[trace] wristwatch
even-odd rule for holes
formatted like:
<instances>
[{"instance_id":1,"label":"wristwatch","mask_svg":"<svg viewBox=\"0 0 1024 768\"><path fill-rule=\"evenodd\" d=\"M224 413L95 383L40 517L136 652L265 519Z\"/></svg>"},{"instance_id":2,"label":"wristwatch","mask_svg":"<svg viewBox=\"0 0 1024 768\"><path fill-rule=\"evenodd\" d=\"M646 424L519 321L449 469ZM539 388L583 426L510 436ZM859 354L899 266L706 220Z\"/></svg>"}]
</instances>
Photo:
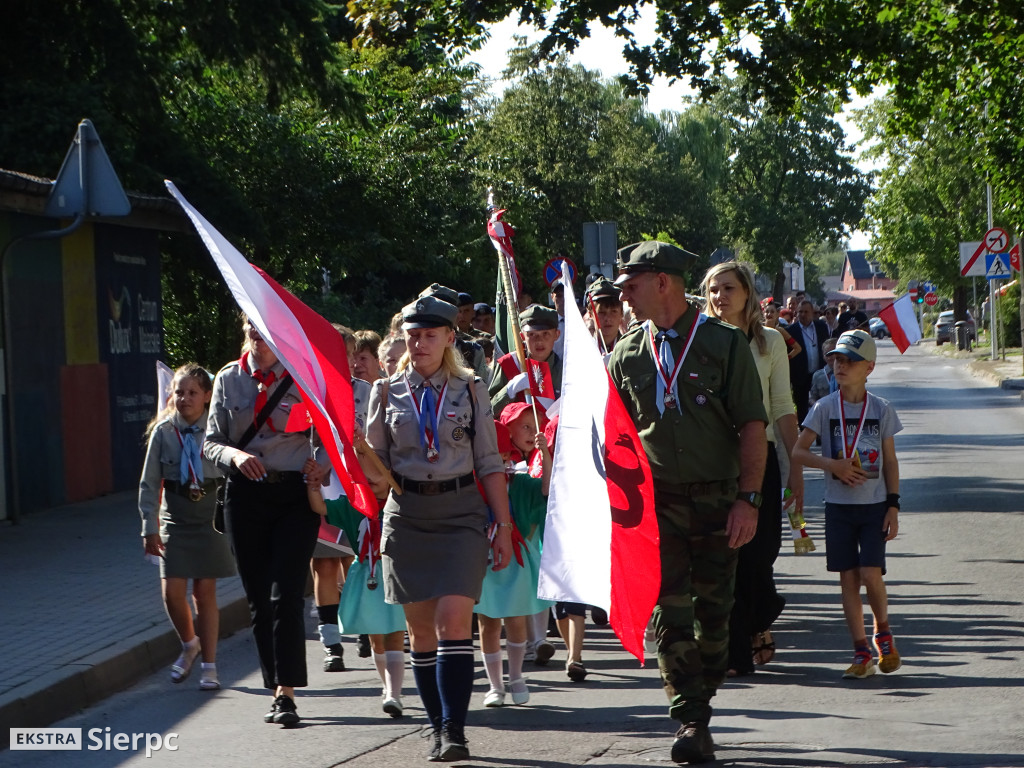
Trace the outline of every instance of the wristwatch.
<instances>
[{"instance_id":1,"label":"wristwatch","mask_svg":"<svg viewBox=\"0 0 1024 768\"><path fill-rule=\"evenodd\" d=\"M761 493L755 491L747 492L739 491L736 496L736 500L748 503L756 509L759 509L763 501L763 497Z\"/></svg>"}]
</instances>

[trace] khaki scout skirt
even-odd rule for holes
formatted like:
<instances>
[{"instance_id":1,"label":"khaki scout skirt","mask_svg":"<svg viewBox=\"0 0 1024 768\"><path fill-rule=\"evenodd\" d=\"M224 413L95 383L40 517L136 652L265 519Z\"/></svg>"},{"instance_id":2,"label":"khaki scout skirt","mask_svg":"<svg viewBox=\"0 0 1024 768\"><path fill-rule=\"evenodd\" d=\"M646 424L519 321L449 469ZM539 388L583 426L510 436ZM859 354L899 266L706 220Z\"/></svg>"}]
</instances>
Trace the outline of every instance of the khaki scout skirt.
<instances>
[{"instance_id":1,"label":"khaki scout skirt","mask_svg":"<svg viewBox=\"0 0 1024 768\"><path fill-rule=\"evenodd\" d=\"M485 572L488 564L489 542L486 535L487 508L475 484L458 490L431 496L406 491L400 496L390 495L384 508L381 551L386 602L402 604L424 601L448 595L463 595L478 601Z\"/></svg>"},{"instance_id":2,"label":"khaki scout skirt","mask_svg":"<svg viewBox=\"0 0 1024 768\"><path fill-rule=\"evenodd\" d=\"M161 578L215 579L233 577L237 573L227 536L217 533L213 527L215 493L211 490L199 502L193 502L177 493L165 491L160 516L160 535L165 548L164 556L160 562Z\"/></svg>"}]
</instances>

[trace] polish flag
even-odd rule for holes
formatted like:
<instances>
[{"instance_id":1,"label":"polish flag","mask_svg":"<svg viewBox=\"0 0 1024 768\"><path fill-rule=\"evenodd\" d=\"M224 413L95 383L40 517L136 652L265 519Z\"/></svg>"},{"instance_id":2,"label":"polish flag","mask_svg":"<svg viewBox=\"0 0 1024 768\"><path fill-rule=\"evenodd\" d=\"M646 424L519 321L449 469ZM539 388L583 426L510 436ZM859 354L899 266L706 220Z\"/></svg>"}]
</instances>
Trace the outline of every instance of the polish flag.
<instances>
[{"instance_id":1,"label":"polish flag","mask_svg":"<svg viewBox=\"0 0 1024 768\"><path fill-rule=\"evenodd\" d=\"M902 354L912 344L922 339L923 335L915 313L909 295L904 295L878 313L878 317L885 322L894 343Z\"/></svg>"},{"instance_id":2,"label":"polish flag","mask_svg":"<svg viewBox=\"0 0 1024 768\"><path fill-rule=\"evenodd\" d=\"M566 296L565 334L561 398L538 590L541 599L584 603L607 609L611 625L626 650L644 662L643 635L660 591L659 533L654 510L653 481L649 464L635 428L624 407L572 297ZM564 274L566 290L571 291L572 281Z\"/></svg>"},{"instance_id":3,"label":"polish flag","mask_svg":"<svg viewBox=\"0 0 1024 768\"><path fill-rule=\"evenodd\" d=\"M377 515L377 502L358 462L352 442L355 422L355 410L345 344L339 333L323 318L286 290L262 270L249 263L181 194L173 183L165 180L167 188L192 221L238 304L291 375L346 495L354 506L369 517Z\"/></svg>"}]
</instances>

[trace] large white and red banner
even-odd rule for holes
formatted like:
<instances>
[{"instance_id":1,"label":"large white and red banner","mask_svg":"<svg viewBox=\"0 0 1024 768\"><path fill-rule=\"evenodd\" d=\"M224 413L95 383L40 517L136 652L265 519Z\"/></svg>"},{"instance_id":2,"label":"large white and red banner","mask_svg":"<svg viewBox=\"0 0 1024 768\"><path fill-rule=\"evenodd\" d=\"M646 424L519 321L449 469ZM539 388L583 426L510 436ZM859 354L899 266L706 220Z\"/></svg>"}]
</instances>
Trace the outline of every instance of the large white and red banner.
<instances>
[{"instance_id":1,"label":"large white and red banner","mask_svg":"<svg viewBox=\"0 0 1024 768\"><path fill-rule=\"evenodd\" d=\"M878 316L885 322L894 343L902 354L911 345L922 339L923 335L914 310L914 306L908 294L899 298L890 305L879 311Z\"/></svg>"},{"instance_id":2,"label":"large white and red banner","mask_svg":"<svg viewBox=\"0 0 1024 768\"><path fill-rule=\"evenodd\" d=\"M358 462L353 445L355 414L351 380L344 341L330 323L286 290L262 270L248 262L181 194L172 182L165 181L168 190L189 216L220 271L237 303L293 378L308 409L309 417L324 445L332 466L350 502L367 516L376 516L378 510L376 500Z\"/></svg>"},{"instance_id":3,"label":"large white and red banner","mask_svg":"<svg viewBox=\"0 0 1024 768\"><path fill-rule=\"evenodd\" d=\"M573 298L567 294L561 397L538 593L544 599L579 602L607 609L610 621L624 648L643 662L644 656L643 635L660 591L659 533L654 510L652 473L639 438ZM564 274L566 290L571 292L572 281Z\"/></svg>"}]
</instances>

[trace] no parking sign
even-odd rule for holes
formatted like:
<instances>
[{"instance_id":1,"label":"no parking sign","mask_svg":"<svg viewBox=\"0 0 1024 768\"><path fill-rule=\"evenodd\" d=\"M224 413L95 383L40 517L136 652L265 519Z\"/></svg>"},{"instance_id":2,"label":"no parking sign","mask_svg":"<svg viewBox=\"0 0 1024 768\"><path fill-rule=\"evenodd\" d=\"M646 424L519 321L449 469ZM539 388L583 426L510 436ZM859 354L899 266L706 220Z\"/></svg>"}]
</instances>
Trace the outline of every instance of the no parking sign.
<instances>
[{"instance_id":1,"label":"no parking sign","mask_svg":"<svg viewBox=\"0 0 1024 768\"><path fill-rule=\"evenodd\" d=\"M567 266L570 278L574 283L576 276L576 269L574 263L569 259L562 257L551 258L545 265L544 270L544 278L548 286L552 286L554 282L562 277L562 267L563 261Z\"/></svg>"}]
</instances>

